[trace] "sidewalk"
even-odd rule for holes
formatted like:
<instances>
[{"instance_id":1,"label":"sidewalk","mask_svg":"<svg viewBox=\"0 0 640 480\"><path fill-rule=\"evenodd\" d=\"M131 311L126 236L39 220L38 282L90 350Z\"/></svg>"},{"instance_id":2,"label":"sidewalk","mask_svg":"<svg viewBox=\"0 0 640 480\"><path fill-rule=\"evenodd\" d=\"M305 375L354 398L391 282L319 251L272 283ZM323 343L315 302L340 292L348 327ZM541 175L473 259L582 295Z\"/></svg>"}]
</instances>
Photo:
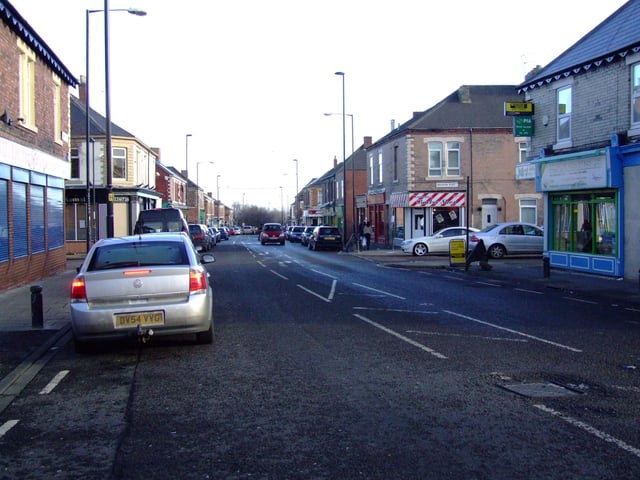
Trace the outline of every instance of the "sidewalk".
<instances>
[{"instance_id":1,"label":"sidewalk","mask_svg":"<svg viewBox=\"0 0 640 480\"><path fill-rule=\"evenodd\" d=\"M444 269L472 277L477 280L508 283L510 285L515 285L562 290L581 299L588 300L599 299L611 304L640 309L640 282L553 268L549 269L549 275L545 278L542 258L527 256L511 257L499 260L489 260L490 270L486 271L480 268L478 262L474 262L466 269L464 264L452 266L447 255L416 257L396 249L373 248L372 250L347 253L389 267L411 269Z\"/></svg>"}]
</instances>

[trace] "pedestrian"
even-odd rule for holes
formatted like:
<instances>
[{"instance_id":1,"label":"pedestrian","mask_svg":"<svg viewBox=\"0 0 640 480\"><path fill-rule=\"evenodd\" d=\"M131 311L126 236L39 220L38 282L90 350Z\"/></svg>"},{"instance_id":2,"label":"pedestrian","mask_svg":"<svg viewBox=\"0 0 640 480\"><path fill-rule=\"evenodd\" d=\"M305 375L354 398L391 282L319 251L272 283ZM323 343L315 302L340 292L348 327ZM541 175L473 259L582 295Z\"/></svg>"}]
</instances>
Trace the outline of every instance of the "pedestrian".
<instances>
[{"instance_id":1,"label":"pedestrian","mask_svg":"<svg viewBox=\"0 0 640 480\"><path fill-rule=\"evenodd\" d=\"M363 229L363 233L365 238L365 246L366 250L369 250L370 248L371 237L373 233L373 230L369 222L367 222L364 227Z\"/></svg>"}]
</instances>

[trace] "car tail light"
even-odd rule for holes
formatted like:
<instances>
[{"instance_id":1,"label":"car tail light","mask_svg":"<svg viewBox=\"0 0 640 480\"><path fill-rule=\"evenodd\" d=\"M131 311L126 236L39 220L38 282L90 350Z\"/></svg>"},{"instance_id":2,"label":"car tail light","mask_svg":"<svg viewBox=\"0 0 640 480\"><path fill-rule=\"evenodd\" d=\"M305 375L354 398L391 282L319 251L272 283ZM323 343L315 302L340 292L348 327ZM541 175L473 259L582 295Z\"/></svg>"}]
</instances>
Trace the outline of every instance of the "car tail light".
<instances>
[{"instance_id":1,"label":"car tail light","mask_svg":"<svg viewBox=\"0 0 640 480\"><path fill-rule=\"evenodd\" d=\"M204 293L207 287L206 278L206 273L202 271L192 269L190 272L189 286L190 294L199 293Z\"/></svg>"},{"instance_id":2,"label":"car tail light","mask_svg":"<svg viewBox=\"0 0 640 480\"><path fill-rule=\"evenodd\" d=\"M469 238L470 241L474 242L478 242L479 240L479 238L474 234L472 234Z\"/></svg>"},{"instance_id":3,"label":"car tail light","mask_svg":"<svg viewBox=\"0 0 640 480\"><path fill-rule=\"evenodd\" d=\"M86 292L86 285L85 281L84 276L79 276L74 279L71 285L71 293L70 297L72 301L77 302L86 301L87 297Z\"/></svg>"}]
</instances>

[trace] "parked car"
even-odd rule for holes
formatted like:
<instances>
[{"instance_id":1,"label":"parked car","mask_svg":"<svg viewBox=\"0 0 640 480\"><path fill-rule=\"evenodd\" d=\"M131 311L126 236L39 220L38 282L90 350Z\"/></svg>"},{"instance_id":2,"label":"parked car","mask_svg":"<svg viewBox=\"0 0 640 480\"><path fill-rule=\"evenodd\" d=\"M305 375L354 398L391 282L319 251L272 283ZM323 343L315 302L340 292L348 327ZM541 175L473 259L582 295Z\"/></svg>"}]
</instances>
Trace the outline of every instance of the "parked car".
<instances>
[{"instance_id":1,"label":"parked car","mask_svg":"<svg viewBox=\"0 0 640 480\"><path fill-rule=\"evenodd\" d=\"M198 343L213 343L213 294L208 274L203 265L215 261L213 255L205 254L200 258L187 235L183 233L153 233L153 234L101 239L93 245L72 282L70 300L71 323L75 347L78 352L90 351L91 342L132 337L147 340L152 336L194 333Z\"/></svg>"},{"instance_id":2,"label":"parked car","mask_svg":"<svg viewBox=\"0 0 640 480\"><path fill-rule=\"evenodd\" d=\"M189 233L188 225L181 210L176 208L160 208L156 209L143 210L139 214L134 229L133 234L139 234L159 232L181 232Z\"/></svg>"},{"instance_id":3,"label":"parked car","mask_svg":"<svg viewBox=\"0 0 640 480\"><path fill-rule=\"evenodd\" d=\"M205 225L201 224L189 224L189 233L194 245L199 248L203 251L209 251L212 247L213 238L211 236L208 229Z\"/></svg>"},{"instance_id":4,"label":"parked car","mask_svg":"<svg viewBox=\"0 0 640 480\"><path fill-rule=\"evenodd\" d=\"M301 245L306 246L308 246L310 236L311 236L315 227L316 226L306 226L301 236Z\"/></svg>"},{"instance_id":5,"label":"parked car","mask_svg":"<svg viewBox=\"0 0 640 480\"><path fill-rule=\"evenodd\" d=\"M223 227L219 227L220 236L221 240L229 240L230 232L229 228L224 226Z\"/></svg>"},{"instance_id":6,"label":"parked car","mask_svg":"<svg viewBox=\"0 0 640 480\"><path fill-rule=\"evenodd\" d=\"M306 227L302 226L292 226L289 232L288 240L293 243L296 242L301 242L301 237Z\"/></svg>"},{"instance_id":7,"label":"parked car","mask_svg":"<svg viewBox=\"0 0 640 480\"><path fill-rule=\"evenodd\" d=\"M401 248L404 253L410 253L416 256L423 256L429 254L447 254L449 251L449 244L451 240L458 239L466 240L467 232L467 228L463 227L448 227L438 231L431 235L417 237L405 240L401 244ZM478 229L471 227L468 230L470 234L480 231Z\"/></svg>"},{"instance_id":8,"label":"parked car","mask_svg":"<svg viewBox=\"0 0 640 480\"><path fill-rule=\"evenodd\" d=\"M221 241L221 236L220 229L214 226L209 226L208 229L212 237L215 239L214 246Z\"/></svg>"},{"instance_id":9,"label":"parked car","mask_svg":"<svg viewBox=\"0 0 640 480\"><path fill-rule=\"evenodd\" d=\"M242 234L255 234L256 232L253 226L249 225L244 225L242 229Z\"/></svg>"},{"instance_id":10,"label":"parked car","mask_svg":"<svg viewBox=\"0 0 640 480\"><path fill-rule=\"evenodd\" d=\"M316 226L309 238L308 248L312 250L327 249L332 249L338 251L342 249L342 235L338 227L332 226Z\"/></svg>"},{"instance_id":11,"label":"parked car","mask_svg":"<svg viewBox=\"0 0 640 480\"><path fill-rule=\"evenodd\" d=\"M240 235L242 234L242 230L241 227L237 226L233 226L230 230L230 234L235 235Z\"/></svg>"},{"instance_id":12,"label":"parked car","mask_svg":"<svg viewBox=\"0 0 640 480\"><path fill-rule=\"evenodd\" d=\"M262 228L259 239L261 244L264 245L267 243L277 243L281 245L285 245L284 229L280 223L265 223Z\"/></svg>"},{"instance_id":13,"label":"parked car","mask_svg":"<svg viewBox=\"0 0 640 480\"><path fill-rule=\"evenodd\" d=\"M495 259L502 258L507 255L520 254L542 254L544 249L544 237L543 230L539 227L533 224L518 222L507 222L491 225L480 231L471 235L469 248L472 249L482 240L487 251L488 256Z\"/></svg>"}]
</instances>

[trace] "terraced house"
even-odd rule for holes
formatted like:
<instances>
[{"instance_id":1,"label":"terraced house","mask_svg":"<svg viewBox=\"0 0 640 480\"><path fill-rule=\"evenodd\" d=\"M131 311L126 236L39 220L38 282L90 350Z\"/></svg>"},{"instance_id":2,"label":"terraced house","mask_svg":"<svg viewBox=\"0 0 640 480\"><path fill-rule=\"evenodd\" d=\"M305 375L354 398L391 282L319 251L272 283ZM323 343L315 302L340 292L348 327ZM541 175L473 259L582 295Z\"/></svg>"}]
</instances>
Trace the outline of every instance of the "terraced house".
<instances>
[{"instance_id":1,"label":"terraced house","mask_svg":"<svg viewBox=\"0 0 640 480\"><path fill-rule=\"evenodd\" d=\"M70 123L69 88L77 85L77 80L45 42L7 0L0 0L0 244L0 291L64 270L66 260L64 226L64 203L65 181L70 176Z\"/></svg>"},{"instance_id":2,"label":"terraced house","mask_svg":"<svg viewBox=\"0 0 640 480\"><path fill-rule=\"evenodd\" d=\"M638 211L640 201L640 98L640 0L631 0L546 66L533 71L518 89L533 106L534 133L531 138L531 155L527 162L536 168L536 188L544 196L545 253L552 267L632 279L637 279L640 266L640 217Z\"/></svg>"}]
</instances>

